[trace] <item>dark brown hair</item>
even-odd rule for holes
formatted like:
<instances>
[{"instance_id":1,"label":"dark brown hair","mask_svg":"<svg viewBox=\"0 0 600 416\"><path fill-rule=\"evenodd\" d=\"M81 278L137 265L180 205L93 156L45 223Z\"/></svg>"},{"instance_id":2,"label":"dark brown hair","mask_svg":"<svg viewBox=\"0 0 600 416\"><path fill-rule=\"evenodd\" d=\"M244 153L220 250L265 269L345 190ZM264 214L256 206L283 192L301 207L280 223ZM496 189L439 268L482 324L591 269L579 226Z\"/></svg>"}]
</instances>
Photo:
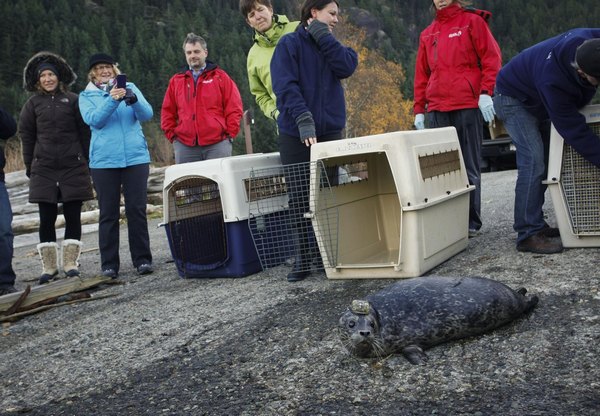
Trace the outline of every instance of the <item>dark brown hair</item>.
<instances>
[{"instance_id":1,"label":"dark brown hair","mask_svg":"<svg viewBox=\"0 0 600 416\"><path fill-rule=\"evenodd\" d=\"M253 8L258 4L265 6L271 9L273 9L272 4L270 0L240 0L239 4L239 8L242 15L246 18Z\"/></svg>"},{"instance_id":2,"label":"dark brown hair","mask_svg":"<svg viewBox=\"0 0 600 416\"><path fill-rule=\"evenodd\" d=\"M311 12L312 8L313 9L321 10L331 3L335 3L339 8L339 2L336 0L305 0L301 7L300 16L301 24L305 26L308 20L312 17Z\"/></svg>"}]
</instances>

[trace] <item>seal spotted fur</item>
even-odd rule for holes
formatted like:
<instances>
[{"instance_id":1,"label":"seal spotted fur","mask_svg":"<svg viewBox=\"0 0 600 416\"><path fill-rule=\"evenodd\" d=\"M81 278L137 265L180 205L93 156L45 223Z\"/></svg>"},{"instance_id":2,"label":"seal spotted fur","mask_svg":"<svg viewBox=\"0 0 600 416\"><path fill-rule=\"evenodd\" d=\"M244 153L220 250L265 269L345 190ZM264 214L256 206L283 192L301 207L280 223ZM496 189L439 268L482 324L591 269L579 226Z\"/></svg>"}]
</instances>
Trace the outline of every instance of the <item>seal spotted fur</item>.
<instances>
[{"instance_id":1,"label":"seal spotted fur","mask_svg":"<svg viewBox=\"0 0 600 416\"><path fill-rule=\"evenodd\" d=\"M398 282L363 300L353 301L352 306L345 311L339 321L341 340L350 353L360 357L381 357L395 353L401 353L413 364L420 364L428 360L423 350L442 343L458 339L481 334L511 322L532 310L538 302L538 296L525 296L527 291L524 287L516 291L501 283L490 279L479 277L455 277L427 276Z\"/></svg>"}]
</instances>

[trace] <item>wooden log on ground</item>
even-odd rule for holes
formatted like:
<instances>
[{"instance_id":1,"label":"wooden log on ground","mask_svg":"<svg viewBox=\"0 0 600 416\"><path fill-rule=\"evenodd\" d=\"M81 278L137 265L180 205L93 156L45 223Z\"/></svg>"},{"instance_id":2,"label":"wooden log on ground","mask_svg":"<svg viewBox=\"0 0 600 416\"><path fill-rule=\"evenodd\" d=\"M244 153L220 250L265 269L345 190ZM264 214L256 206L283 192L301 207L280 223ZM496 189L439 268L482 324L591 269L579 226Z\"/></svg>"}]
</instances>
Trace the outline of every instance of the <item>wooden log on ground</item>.
<instances>
[{"instance_id":1,"label":"wooden log on ground","mask_svg":"<svg viewBox=\"0 0 600 416\"><path fill-rule=\"evenodd\" d=\"M13 322L20 318L44 311L50 309L71 304L89 301L94 300L104 299L110 297L116 296L116 294L106 294L102 295L94 296L89 296L84 298L76 299L65 301L58 303L49 305L45 305L25 311L16 313L10 315L4 316L0 316L0 322Z\"/></svg>"},{"instance_id":2,"label":"wooden log on ground","mask_svg":"<svg viewBox=\"0 0 600 416\"><path fill-rule=\"evenodd\" d=\"M99 275L94 277L88 278L75 277L53 281L49 284L33 287L27 297L21 303L20 308L26 308L41 302L70 293L86 290L112 281L110 277ZM0 315L5 314L22 295L22 291L0 296Z\"/></svg>"}]
</instances>

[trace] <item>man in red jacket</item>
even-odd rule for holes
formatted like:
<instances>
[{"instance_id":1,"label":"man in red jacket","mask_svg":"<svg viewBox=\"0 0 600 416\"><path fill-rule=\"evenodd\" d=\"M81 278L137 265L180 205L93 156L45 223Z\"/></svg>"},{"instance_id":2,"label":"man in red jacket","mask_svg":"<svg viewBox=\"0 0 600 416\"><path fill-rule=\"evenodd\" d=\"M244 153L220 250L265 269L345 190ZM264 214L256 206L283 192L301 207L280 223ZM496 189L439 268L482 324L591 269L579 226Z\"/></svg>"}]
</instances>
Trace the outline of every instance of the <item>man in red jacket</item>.
<instances>
[{"instance_id":1,"label":"man in red jacket","mask_svg":"<svg viewBox=\"0 0 600 416\"><path fill-rule=\"evenodd\" d=\"M174 146L176 164L231 156L233 139L239 132L243 108L240 93L234 81L219 67L206 59L208 53L206 41L202 37L190 32L182 44L188 66L171 78L163 101L161 115L161 127L166 137Z\"/></svg>"}]
</instances>

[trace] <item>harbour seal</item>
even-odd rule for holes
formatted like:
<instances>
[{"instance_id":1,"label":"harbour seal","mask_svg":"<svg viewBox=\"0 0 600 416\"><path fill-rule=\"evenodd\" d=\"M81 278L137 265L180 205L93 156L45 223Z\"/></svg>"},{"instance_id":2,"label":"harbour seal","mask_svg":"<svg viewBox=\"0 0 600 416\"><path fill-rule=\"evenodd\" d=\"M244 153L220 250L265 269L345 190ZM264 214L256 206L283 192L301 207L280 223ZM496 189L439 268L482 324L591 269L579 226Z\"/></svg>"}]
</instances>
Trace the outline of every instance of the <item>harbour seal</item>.
<instances>
[{"instance_id":1,"label":"harbour seal","mask_svg":"<svg viewBox=\"0 0 600 416\"><path fill-rule=\"evenodd\" d=\"M538 296L525 296L527 291L524 287L516 291L499 282L481 277L454 277L428 276L400 281L363 300L352 301L352 306L343 313L339 321L340 336L343 344L351 354L361 357L381 357L400 352L413 364L422 364L428 360L423 350L445 342L484 333L513 321L534 308L538 302Z\"/></svg>"}]
</instances>

